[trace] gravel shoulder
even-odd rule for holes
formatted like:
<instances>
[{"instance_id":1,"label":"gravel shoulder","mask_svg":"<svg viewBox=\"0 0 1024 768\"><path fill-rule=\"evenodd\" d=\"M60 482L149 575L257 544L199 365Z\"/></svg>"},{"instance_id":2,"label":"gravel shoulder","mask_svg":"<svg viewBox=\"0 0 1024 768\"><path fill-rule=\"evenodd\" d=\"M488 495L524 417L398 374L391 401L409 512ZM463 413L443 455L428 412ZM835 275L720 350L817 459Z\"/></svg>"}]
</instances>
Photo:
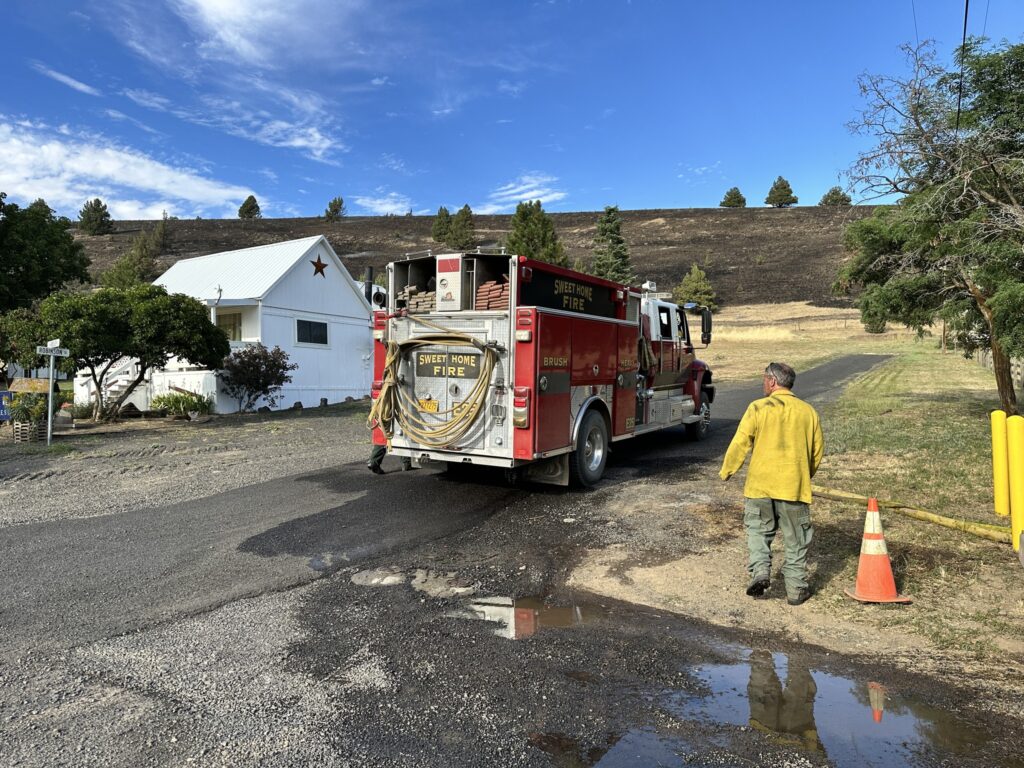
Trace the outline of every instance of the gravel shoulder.
<instances>
[{"instance_id":1,"label":"gravel shoulder","mask_svg":"<svg viewBox=\"0 0 1024 768\"><path fill-rule=\"evenodd\" d=\"M55 434L53 446L14 444L8 437L9 428L0 429L0 526L118 514L144 508L155 508L204 497L268 480L320 469L365 458L370 451L370 434L365 425L366 401L294 412L221 416L197 425L186 421L129 421Z\"/></svg>"}]
</instances>

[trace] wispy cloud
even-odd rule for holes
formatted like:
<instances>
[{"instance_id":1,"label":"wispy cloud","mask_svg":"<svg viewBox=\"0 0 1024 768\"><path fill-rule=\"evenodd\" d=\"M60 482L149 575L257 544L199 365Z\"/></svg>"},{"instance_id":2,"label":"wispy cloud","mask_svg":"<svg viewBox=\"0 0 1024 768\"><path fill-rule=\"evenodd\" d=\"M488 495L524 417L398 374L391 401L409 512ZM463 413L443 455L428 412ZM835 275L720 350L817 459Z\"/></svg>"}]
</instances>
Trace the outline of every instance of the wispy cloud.
<instances>
[{"instance_id":1,"label":"wispy cloud","mask_svg":"<svg viewBox=\"0 0 1024 768\"><path fill-rule=\"evenodd\" d=\"M271 169L266 167L259 170L259 173L272 182L276 183L278 180L278 174Z\"/></svg>"},{"instance_id":2,"label":"wispy cloud","mask_svg":"<svg viewBox=\"0 0 1024 768\"><path fill-rule=\"evenodd\" d=\"M378 76L380 77L375 77L371 80L371 84L378 87L393 84L388 76Z\"/></svg>"},{"instance_id":3,"label":"wispy cloud","mask_svg":"<svg viewBox=\"0 0 1024 768\"><path fill-rule=\"evenodd\" d=\"M12 119L0 114L0 155L7 159L0 166L0 189L9 190L28 200L41 197L57 210L73 217L86 199L98 196L104 199L115 218L157 218L162 211L184 215L229 214L253 190L203 176L193 169L164 162L133 148L63 126L56 129L42 123Z\"/></svg>"},{"instance_id":4,"label":"wispy cloud","mask_svg":"<svg viewBox=\"0 0 1024 768\"><path fill-rule=\"evenodd\" d=\"M37 72L77 91L92 96L99 97L103 95L101 91L93 87L67 75L56 71L37 61L32 61L31 65Z\"/></svg>"},{"instance_id":5,"label":"wispy cloud","mask_svg":"<svg viewBox=\"0 0 1024 768\"><path fill-rule=\"evenodd\" d=\"M403 160L392 153L383 153L380 158L379 167L388 170L403 174L407 173L407 169Z\"/></svg>"},{"instance_id":6,"label":"wispy cloud","mask_svg":"<svg viewBox=\"0 0 1024 768\"><path fill-rule=\"evenodd\" d=\"M355 196L354 201L358 206L373 215L383 215L387 214L402 215L412 209L412 202L408 196L395 192L390 192L383 188L377 188L372 195Z\"/></svg>"},{"instance_id":7,"label":"wispy cloud","mask_svg":"<svg viewBox=\"0 0 1024 768\"><path fill-rule=\"evenodd\" d=\"M694 165L688 164L682 165L682 170L678 171L676 175L679 179L683 180L688 184L701 184L710 179L725 179L724 175L721 170L722 162L720 159L710 164L702 165Z\"/></svg>"},{"instance_id":8,"label":"wispy cloud","mask_svg":"<svg viewBox=\"0 0 1024 768\"><path fill-rule=\"evenodd\" d=\"M115 109L105 109L104 114L111 119L120 122L127 122L152 135L164 135L160 132L135 118L125 114Z\"/></svg>"},{"instance_id":9,"label":"wispy cloud","mask_svg":"<svg viewBox=\"0 0 1024 768\"><path fill-rule=\"evenodd\" d=\"M170 109L171 105L170 100L162 96L143 89L126 89L123 93L131 100L140 106L160 111L166 111Z\"/></svg>"},{"instance_id":10,"label":"wispy cloud","mask_svg":"<svg viewBox=\"0 0 1024 768\"><path fill-rule=\"evenodd\" d=\"M520 96L525 89L526 85L524 82L513 82L506 80L501 80L498 85L498 92L516 98Z\"/></svg>"},{"instance_id":11,"label":"wispy cloud","mask_svg":"<svg viewBox=\"0 0 1024 768\"><path fill-rule=\"evenodd\" d=\"M568 196L567 192L557 189L554 185L560 180L556 177L540 172L531 172L522 175L513 181L503 185L492 192L485 203L474 207L474 211L483 214L492 214L510 211L519 203L523 201L539 200L544 204L549 204L562 200Z\"/></svg>"}]
</instances>

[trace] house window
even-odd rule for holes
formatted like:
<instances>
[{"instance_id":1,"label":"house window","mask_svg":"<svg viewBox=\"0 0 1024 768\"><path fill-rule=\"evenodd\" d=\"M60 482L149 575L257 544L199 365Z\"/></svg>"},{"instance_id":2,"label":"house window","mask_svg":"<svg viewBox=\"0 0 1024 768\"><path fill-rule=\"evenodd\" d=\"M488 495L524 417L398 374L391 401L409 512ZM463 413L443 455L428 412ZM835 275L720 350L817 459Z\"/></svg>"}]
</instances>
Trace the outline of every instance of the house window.
<instances>
[{"instance_id":1,"label":"house window","mask_svg":"<svg viewBox=\"0 0 1024 768\"><path fill-rule=\"evenodd\" d=\"M304 344L328 345L328 327L327 323L323 322L310 321L297 319L297 342Z\"/></svg>"},{"instance_id":2,"label":"house window","mask_svg":"<svg viewBox=\"0 0 1024 768\"><path fill-rule=\"evenodd\" d=\"M217 314L217 327L225 331L230 341L241 341L241 327L242 325L240 312L230 314Z\"/></svg>"}]
</instances>

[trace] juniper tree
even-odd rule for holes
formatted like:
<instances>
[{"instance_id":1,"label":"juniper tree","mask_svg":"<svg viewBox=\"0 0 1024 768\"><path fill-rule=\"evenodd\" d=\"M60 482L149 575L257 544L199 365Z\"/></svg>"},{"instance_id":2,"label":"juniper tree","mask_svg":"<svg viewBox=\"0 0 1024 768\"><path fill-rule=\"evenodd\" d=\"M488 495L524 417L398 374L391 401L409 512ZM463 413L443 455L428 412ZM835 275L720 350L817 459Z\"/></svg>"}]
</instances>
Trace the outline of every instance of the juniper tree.
<instances>
[{"instance_id":1,"label":"juniper tree","mask_svg":"<svg viewBox=\"0 0 1024 768\"><path fill-rule=\"evenodd\" d=\"M834 207L849 206L853 203L850 195L844 192L841 187L837 185L832 187L824 194L819 202L818 206L830 206Z\"/></svg>"},{"instance_id":2,"label":"juniper tree","mask_svg":"<svg viewBox=\"0 0 1024 768\"><path fill-rule=\"evenodd\" d=\"M249 195L241 205L238 211L238 217L241 219L257 219L262 218L260 207L254 195Z\"/></svg>"},{"instance_id":3,"label":"juniper tree","mask_svg":"<svg viewBox=\"0 0 1024 768\"><path fill-rule=\"evenodd\" d=\"M789 182L780 175L773 184L764 202L770 206L779 208L797 204L798 198L794 195Z\"/></svg>"},{"instance_id":4,"label":"juniper tree","mask_svg":"<svg viewBox=\"0 0 1024 768\"><path fill-rule=\"evenodd\" d=\"M910 70L905 76L864 75L859 84L867 103L860 118L850 125L854 132L874 139L874 147L862 154L851 172L854 181L867 196L902 195L901 201L847 227L845 242L854 255L837 280L838 290L865 289L860 302L863 320L894 319L922 332L941 318L969 352L978 347L990 348L1001 406L1010 414L1018 411L1009 358L1024 354L1024 228L1024 99L1024 44L984 47L983 41L971 40L958 50L954 66L947 68L937 63L932 43L904 47Z\"/></svg>"},{"instance_id":5,"label":"juniper tree","mask_svg":"<svg viewBox=\"0 0 1024 768\"><path fill-rule=\"evenodd\" d=\"M510 232L506 241L506 247L509 252L564 267L568 267L568 259L563 245L559 240L552 221L543 208L540 200L519 202L512 217Z\"/></svg>"},{"instance_id":6,"label":"juniper tree","mask_svg":"<svg viewBox=\"0 0 1024 768\"><path fill-rule=\"evenodd\" d=\"M738 187L734 186L727 191L719 205L720 207L735 208L746 208L746 198L742 194Z\"/></svg>"},{"instance_id":7,"label":"juniper tree","mask_svg":"<svg viewBox=\"0 0 1024 768\"><path fill-rule=\"evenodd\" d=\"M694 302L700 306L706 306L713 311L718 310L715 302L716 294L705 273L697 264L693 264L691 269L673 289L673 299L680 305L689 302Z\"/></svg>"},{"instance_id":8,"label":"juniper tree","mask_svg":"<svg viewBox=\"0 0 1024 768\"><path fill-rule=\"evenodd\" d=\"M612 281L632 284L636 279L630 259L628 247L621 233L621 218L618 206L606 206L597 223L597 231L594 241L594 256L591 267L592 274Z\"/></svg>"}]
</instances>

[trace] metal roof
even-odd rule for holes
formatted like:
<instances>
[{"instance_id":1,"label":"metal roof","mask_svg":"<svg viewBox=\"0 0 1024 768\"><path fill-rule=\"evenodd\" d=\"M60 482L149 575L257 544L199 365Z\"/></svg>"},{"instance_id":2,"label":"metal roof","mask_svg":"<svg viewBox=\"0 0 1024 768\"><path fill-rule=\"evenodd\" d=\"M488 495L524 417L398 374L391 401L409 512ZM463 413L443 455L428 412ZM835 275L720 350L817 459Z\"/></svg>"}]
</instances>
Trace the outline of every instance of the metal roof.
<instances>
[{"instance_id":1,"label":"metal roof","mask_svg":"<svg viewBox=\"0 0 1024 768\"><path fill-rule=\"evenodd\" d=\"M221 299L226 301L263 299L278 282L299 260L304 258L322 239L329 253L337 258L326 239L321 235L311 237L180 260L153 282L166 288L169 293L182 293L201 300Z\"/></svg>"}]
</instances>

